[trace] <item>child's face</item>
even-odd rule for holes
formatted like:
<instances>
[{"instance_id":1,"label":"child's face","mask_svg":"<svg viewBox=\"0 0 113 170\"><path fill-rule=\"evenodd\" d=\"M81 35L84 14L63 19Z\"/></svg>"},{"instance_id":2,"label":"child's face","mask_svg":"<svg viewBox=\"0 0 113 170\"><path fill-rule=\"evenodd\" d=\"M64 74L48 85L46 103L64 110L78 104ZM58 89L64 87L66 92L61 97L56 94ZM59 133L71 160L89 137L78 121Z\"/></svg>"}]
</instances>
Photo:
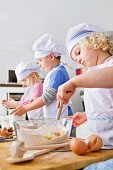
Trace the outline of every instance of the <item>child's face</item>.
<instances>
[{"instance_id":1,"label":"child's face","mask_svg":"<svg viewBox=\"0 0 113 170\"><path fill-rule=\"evenodd\" d=\"M24 86L29 86L30 84L30 82L29 77L27 77L23 79L22 82Z\"/></svg>"},{"instance_id":2,"label":"child's face","mask_svg":"<svg viewBox=\"0 0 113 170\"><path fill-rule=\"evenodd\" d=\"M52 59L50 55L46 56L48 57L39 58L38 61L39 66L47 72L49 72L52 68L53 67L52 64Z\"/></svg>"},{"instance_id":3,"label":"child's face","mask_svg":"<svg viewBox=\"0 0 113 170\"><path fill-rule=\"evenodd\" d=\"M88 68L89 67L96 66L97 64L98 56L96 52L96 50L89 48L91 49L87 48L80 48L80 45L79 44L75 46L74 47L72 50L71 55L72 59L78 63L79 64L83 65L83 66Z\"/></svg>"},{"instance_id":4,"label":"child's face","mask_svg":"<svg viewBox=\"0 0 113 170\"><path fill-rule=\"evenodd\" d=\"M27 76L27 77L22 80L23 85L26 86L32 85L34 78L34 74L32 72L31 74Z\"/></svg>"}]
</instances>

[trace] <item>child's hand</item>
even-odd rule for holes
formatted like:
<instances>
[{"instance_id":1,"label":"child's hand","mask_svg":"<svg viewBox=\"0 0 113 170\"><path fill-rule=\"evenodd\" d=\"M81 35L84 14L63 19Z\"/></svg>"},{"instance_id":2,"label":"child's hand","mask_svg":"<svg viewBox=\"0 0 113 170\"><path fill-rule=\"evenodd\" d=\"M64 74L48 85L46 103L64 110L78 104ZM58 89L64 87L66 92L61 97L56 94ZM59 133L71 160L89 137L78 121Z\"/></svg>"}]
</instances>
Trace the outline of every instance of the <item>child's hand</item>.
<instances>
[{"instance_id":1,"label":"child's hand","mask_svg":"<svg viewBox=\"0 0 113 170\"><path fill-rule=\"evenodd\" d=\"M57 96L58 101L60 101L64 103L65 105L69 100L70 98L74 93L76 89L70 81L67 82L63 84L64 85L59 86Z\"/></svg>"},{"instance_id":2,"label":"child's hand","mask_svg":"<svg viewBox=\"0 0 113 170\"><path fill-rule=\"evenodd\" d=\"M13 106L14 100L8 100L10 101L3 99L1 102L3 106L3 107L8 108L12 108Z\"/></svg>"},{"instance_id":3,"label":"child's hand","mask_svg":"<svg viewBox=\"0 0 113 170\"><path fill-rule=\"evenodd\" d=\"M15 110L14 108L13 112L9 113L11 114L18 115L16 116L21 116L25 113L27 112L25 108L23 107L25 106L20 106L22 105L18 106Z\"/></svg>"},{"instance_id":4,"label":"child's hand","mask_svg":"<svg viewBox=\"0 0 113 170\"><path fill-rule=\"evenodd\" d=\"M76 127L77 127L82 124L86 121L87 121L86 114L85 112L77 112L73 115L72 119L73 117L73 126Z\"/></svg>"}]
</instances>

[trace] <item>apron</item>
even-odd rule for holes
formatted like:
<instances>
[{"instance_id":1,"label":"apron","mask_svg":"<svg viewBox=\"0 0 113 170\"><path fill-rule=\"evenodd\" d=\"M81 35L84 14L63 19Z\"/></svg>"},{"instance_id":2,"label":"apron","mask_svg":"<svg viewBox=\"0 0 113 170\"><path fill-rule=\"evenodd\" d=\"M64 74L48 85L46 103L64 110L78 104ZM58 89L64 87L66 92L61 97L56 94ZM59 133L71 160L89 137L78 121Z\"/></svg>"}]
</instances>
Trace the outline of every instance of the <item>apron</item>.
<instances>
[{"instance_id":1,"label":"apron","mask_svg":"<svg viewBox=\"0 0 113 170\"><path fill-rule=\"evenodd\" d=\"M84 91L84 96L85 110L87 118L87 127L90 135L91 134L95 134L101 137L103 141L104 147L102 148L110 149L108 148L113 148L113 88L110 89L106 88L107 89L101 88L86 88ZM101 68L106 66L102 64L101 67L99 66L94 67L93 71L96 67L96 69Z\"/></svg>"},{"instance_id":2,"label":"apron","mask_svg":"<svg viewBox=\"0 0 113 170\"><path fill-rule=\"evenodd\" d=\"M32 110L27 112L28 118L29 119L43 119L43 108L42 107L34 110ZM24 94L22 98L25 100L23 101L28 101L33 99L34 97L34 86L32 85L27 87L26 86Z\"/></svg>"},{"instance_id":3,"label":"apron","mask_svg":"<svg viewBox=\"0 0 113 170\"><path fill-rule=\"evenodd\" d=\"M56 118L57 112L57 99L55 99L52 103L47 105L43 106L43 110L44 118ZM47 75L44 81L43 88L43 93L45 91L48 86L48 85L51 80L50 78L52 73L56 70L57 70L57 67L56 67L52 69ZM66 117L68 114L68 108L69 104L65 104L67 105L63 105L63 107L61 117L62 118Z\"/></svg>"}]
</instances>

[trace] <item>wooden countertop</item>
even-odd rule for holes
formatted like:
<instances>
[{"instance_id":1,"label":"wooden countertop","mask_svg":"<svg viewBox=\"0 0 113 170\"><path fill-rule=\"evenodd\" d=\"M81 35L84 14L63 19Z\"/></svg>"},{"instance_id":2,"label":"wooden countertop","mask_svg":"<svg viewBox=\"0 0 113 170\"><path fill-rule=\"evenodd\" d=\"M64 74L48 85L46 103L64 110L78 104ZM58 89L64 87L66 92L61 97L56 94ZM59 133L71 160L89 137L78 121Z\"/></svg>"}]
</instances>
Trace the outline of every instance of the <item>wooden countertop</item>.
<instances>
[{"instance_id":1,"label":"wooden countertop","mask_svg":"<svg viewBox=\"0 0 113 170\"><path fill-rule=\"evenodd\" d=\"M13 164L8 163L6 160L6 159L9 155L8 147L9 147L11 143L10 142L6 142L4 143L0 143L0 170L74 170L83 168L92 163L100 161L110 159L108 158L113 158L113 150L102 150L98 152L87 153L87 154L83 156L79 156L71 152L72 151L66 152L54 152L48 153L44 155L37 157L33 160L28 162Z\"/></svg>"}]
</instances>

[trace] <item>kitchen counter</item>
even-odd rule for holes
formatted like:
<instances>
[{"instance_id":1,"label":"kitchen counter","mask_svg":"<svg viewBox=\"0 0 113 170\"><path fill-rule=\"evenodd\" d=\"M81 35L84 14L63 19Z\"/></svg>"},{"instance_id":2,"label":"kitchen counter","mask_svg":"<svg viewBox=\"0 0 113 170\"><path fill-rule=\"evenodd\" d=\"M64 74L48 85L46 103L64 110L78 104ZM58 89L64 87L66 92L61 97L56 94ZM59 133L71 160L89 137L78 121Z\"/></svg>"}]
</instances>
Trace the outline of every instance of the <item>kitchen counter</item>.
<instances>
[{"instance_id":1,"label":"kitchen counter","mask_svg":"<svg viewBox=\"0 0 113 170\"><path fill-rule=\"evenodd\" d=\"M11 164L6 161L6 158L10 156L9 153L8 149L11 143L12 142L3 142L5 143L0 143L0 170L38 170L74 170L83 168L92 163L109 159L109 158L113 158L113 150L102 150L98 152L87 153L87 154L83 156L79 156L71 152L72 151L66 152L54 152L48 153L44 155L37 157L33 160L28 162L19 163L15 164Z\"/></svg>"}]
</instances>

